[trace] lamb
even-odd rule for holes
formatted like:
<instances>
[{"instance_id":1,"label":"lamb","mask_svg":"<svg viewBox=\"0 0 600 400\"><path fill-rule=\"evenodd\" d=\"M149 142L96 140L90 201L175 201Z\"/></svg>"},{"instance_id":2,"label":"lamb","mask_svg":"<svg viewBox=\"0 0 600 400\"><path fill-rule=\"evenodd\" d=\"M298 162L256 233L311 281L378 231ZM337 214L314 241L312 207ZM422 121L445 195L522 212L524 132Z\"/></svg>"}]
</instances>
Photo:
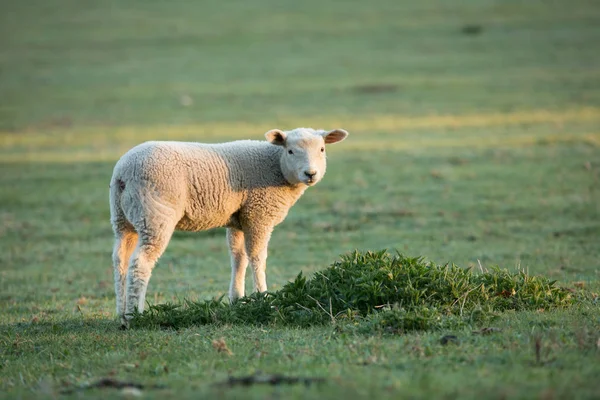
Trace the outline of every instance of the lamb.
<instances>
[{"instance_id":1,"label":"lamb","mask_svg":"<svg viewBox=\"0 0 600 400\"><path fill-rule=\"evenodd\" d=\"M299 128L291 131L271 130L266 133L266 141L244 140L215 144L189 142L157 141L143 143L131 149L116 163L110 183L110 202L111 222L115 236L113 258L117 314L123 327L127 327L134 311L143 312L147 288L154 265L167 247L174 230L199 231L225 226L231 262L231 280L228 298L232 301L244 296L246 267L250 264L253 274L255 291L267 292L266 273L267 248L273 228L284 220L289 210L309 186L313 186L323 178L326 170L325 145L340 142L349 135L343 128L329 131Z\"/></svg>"}]
</instances>

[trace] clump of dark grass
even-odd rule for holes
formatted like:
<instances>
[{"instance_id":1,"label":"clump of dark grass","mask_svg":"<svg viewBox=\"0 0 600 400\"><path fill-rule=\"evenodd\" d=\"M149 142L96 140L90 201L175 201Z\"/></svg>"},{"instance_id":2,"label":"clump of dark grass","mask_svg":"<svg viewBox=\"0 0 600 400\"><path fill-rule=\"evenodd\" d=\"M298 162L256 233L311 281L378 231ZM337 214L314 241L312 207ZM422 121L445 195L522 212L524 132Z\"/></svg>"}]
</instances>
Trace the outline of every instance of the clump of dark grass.
<instances>
[{"instance_id":1,"label":"clump of dark grass","mask_svg":"<svg viewBox=\"0 0 600 400\"><path fill-rule=\"evenodd\" d=\"M132 326L180 328L194 325L217 324L244 324L298 326L303 327L333 323L349 323L360 326L358 330L392 332L438 329L454 327L467 323L477 324L508 310L534 310L569 306L573 301L571 294L545 277L530 275L521 270L513 272L497 268L480 273L451 264L441 265L424 261L420 256L412 258L401 254L393 255L384 250L377 252L353 252L343 256L328 268L308 279L301 273L279 291L266 294L253 294L230 305L221 298L198 302L186 301L182 304L169 304L149 306L148 310L133 317Z\"/></svg>"}]
</instances>

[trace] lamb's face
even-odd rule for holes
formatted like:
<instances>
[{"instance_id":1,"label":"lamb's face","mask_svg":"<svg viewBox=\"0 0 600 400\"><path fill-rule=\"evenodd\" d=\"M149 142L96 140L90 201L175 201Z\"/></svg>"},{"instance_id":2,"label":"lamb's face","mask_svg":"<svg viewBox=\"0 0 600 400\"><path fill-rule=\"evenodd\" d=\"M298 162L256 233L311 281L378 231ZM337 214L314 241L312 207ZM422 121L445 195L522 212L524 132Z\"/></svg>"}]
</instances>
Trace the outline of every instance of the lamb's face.
<instances>
[{"instance_id":1,"label":"lamb's face","mask_svg":"<svg viewBox=\"0 0 600 400\"><path fill-rule=\"evenodd\" d=\"M298 128L291 131L285 132L278 130L272 130L266 133L267 139L273 144L284 147L281 159L281 169L284 176L290 184L298 184L302 183L308 186L314 185L321 180L325 173L326 169L326 152L325 145L335 143L345 139L348 134L345 130L337 129L329 132L320 130L316 131L310 128Z\"/></svg>"}]
</instances>

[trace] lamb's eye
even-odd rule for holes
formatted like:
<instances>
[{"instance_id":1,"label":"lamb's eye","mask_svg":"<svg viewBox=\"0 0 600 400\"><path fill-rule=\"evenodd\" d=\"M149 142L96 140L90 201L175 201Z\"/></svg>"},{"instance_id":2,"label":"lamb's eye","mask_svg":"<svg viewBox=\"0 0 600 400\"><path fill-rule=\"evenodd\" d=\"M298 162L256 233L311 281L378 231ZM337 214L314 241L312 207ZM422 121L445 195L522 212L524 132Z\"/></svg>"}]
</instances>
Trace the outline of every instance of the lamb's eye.
<instances>
[{"instance_id":1,"label":"lamb's eye","mask_svg":"<svg viewBox=\"0 0 600 400\"><path fill-rule=\"evenodd\" d=\"M321 147L321 152L324 152L325 150L325 148L323 147Z\"/></svg>"},{"instance_id":2,"label":"lamb's eye","mask_svg":"<svg viewBox=\"0 0 600 400\"><path fill-rule=\"evenodd\" d=\"M288 149L288 154L292 155L293 153L294 152L290 149L289 151Z\"/></svg>"}]
</instances>

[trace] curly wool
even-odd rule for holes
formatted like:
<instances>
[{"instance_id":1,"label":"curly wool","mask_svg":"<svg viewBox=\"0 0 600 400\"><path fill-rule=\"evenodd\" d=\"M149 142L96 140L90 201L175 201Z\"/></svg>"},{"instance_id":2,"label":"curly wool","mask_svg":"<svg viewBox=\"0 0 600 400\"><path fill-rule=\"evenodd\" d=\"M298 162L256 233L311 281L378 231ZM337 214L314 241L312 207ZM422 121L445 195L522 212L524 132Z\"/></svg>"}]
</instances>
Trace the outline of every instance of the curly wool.
<instances>
[{"instance_id":1,"label":"curly wool","mask_svg":"<svg viewBox=\"0 0 600 400\"><path fill-rule=\"evenodd\" d=\"M289 209L305 191L306 185L289 185L278 166L283 148L266 142L245 140L221 144L208 144L177 142L148 142L134 148L124 155L115 167L111 187L118 181L124 182L125 186L118 199L125 218L135 227L153 225L151 220L165 218L165 207L170 208L169 219L177 219L175 229L186 231L199 231L217 227L231 227L240 229L246 220L264 221L268 226L282 222Z\"/></svg>"}]
</instances>

